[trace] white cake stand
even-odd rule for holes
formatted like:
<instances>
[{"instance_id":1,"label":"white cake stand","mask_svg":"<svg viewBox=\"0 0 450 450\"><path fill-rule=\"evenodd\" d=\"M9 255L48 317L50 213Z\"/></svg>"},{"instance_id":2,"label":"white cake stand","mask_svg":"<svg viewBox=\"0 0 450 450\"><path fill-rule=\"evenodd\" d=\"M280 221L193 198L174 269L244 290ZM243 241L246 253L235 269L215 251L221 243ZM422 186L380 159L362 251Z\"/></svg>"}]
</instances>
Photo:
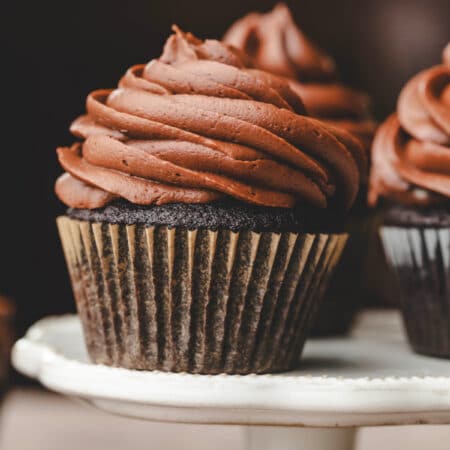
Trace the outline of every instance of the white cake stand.
<instances>
[{"instance_id":1,"label":"white cake stand","mask_svg":"<svg viewBox=\"0 0 450 450\"><path fill-rule=\"evenodd\" d=\"M38 380L49 389L84 400L92 405L110 413L147 420L207 424L240 424L246 426L249 449L260 450L326 449L351 450L355 428L363 426L418 424L450 424L450 361L415 355L409 350L401 328L399 316L395 313L372 313L362 315L351 338L309 340L299 370L283 374L236 376L219 375L213 376L134 371L91 364L88 359L82 337L80 322L76 316L68 316L49 318L39 321L14 346L12 358L15 369Z\"/></svg>"}]
</instances>

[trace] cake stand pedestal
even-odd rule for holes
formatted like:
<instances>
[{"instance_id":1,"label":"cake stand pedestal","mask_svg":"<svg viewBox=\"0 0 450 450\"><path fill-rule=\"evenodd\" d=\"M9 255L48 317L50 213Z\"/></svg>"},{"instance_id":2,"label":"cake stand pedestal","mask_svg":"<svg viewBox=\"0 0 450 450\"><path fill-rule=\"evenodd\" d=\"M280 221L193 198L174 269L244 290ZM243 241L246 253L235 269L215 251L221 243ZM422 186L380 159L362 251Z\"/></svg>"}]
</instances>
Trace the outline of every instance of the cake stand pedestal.
<instances>
[{"instance_id":1,"label":"cake stand pedestal","mask_svg":"<svg viewBox=\"0 0 450 450\"><path fill-rule=\"evenodd\" d=\"M109 413L148 420L187 423L244 425L249 450L279 450L316 449L351 450L354 432L360 426L423 424L450 424L450 361L414 355L407 346L398 313L372 312L361 315L352 337L333 339L312 339L308 342L298 370L282 374L237 376L221 375L214 376L134 371L90 364L83 342L80 322L76 316L53 317L38 321L14 347L12 357L13 364L18 371L38 380L51 390L80 399Z\"/></svg>"}]
</instances>

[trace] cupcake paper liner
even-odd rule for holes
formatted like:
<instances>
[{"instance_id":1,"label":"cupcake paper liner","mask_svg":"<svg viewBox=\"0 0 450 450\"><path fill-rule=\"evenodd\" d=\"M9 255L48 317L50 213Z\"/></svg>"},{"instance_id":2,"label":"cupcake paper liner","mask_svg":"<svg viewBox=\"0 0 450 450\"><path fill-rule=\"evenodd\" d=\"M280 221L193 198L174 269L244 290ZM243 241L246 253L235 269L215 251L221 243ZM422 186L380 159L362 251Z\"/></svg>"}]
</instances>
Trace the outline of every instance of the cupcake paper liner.
<instances>
[{"instance_id":1,"label":"cupcake paper liner","mask_svg":"<svg viewBox=\"0 0 450 450\"><path fill-rule=\"evenodd\" d=\"M397 277L405 326L411 346L416 352L431 355L450 358L450 228L406 228L390 226L385 226L381 230L383 244L388 262L393 269Z\"/></svg>"},{"instance_id":2,"label":"cupcake paper liner","mask_svg":"<svg viewBox=\"0 0 450 450\"><path fill-rule=\"evenodd\" d=\"M346 234L311 234L217 231L100 223L75 220L65 216L58 218L58 226L89 354L93 362L133 369L199 373L260 373L287 370L296 365L308 332L318 295L340 256L346 240Z\"/></svg>"},{"instance_id":3,"label":"cupcake paper liner","mask_svg":"<svg viewBox=\"0 0 450 450\"><path fill-rule=\"evenodd\" d=\"M362 299L361 290L361 273L362 258L358 259L353 253L353 249L359 244L361 244L361 240L352 235L348 239L347 244L333 274L329 282L323 284L320 294L323 298L314 316L313 324L311 328L311 335L316 337L346 334L349 330L354 316ZM325 285L328 289L322 289Z\"/></svg>"},{"instance_id":4,"label":"cupcake paper liner","mask_svg":"<svg viewBox=\"0 0 450 450\"><path fill-rule=\"evenodd\" d=\"M363 303L365 295L365 259L367 255L368 244L378 232L371 216L364 211L364 215L354 217L348 226L349 237L343 253L329 282L324 285L328 288L323 290L323 301L321 301L311 329L311 335L316 337L323 336L343 335L350 331L354 316Z\"/></svg>"}]
</instances>

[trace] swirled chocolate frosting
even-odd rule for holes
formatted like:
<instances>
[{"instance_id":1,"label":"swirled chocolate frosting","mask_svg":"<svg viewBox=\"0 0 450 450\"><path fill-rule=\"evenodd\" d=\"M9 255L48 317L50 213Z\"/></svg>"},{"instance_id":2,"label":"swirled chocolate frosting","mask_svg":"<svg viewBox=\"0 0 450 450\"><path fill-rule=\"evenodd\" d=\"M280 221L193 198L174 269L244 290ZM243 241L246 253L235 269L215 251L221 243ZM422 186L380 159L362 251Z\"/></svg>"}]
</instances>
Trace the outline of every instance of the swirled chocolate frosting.
<instances>
[{"instance_id":1,"label":"swirled chocolate frosting","mask_svg":"<svg viewBox=\"0 0 450 450\"><path fill-rule=\"evenodd\" d=\"M335 62L307 38L297 26L287 6L279 3L273 10L266 14L252 13L234 23L224 36L224 41L244 51L254 66L288 79L293 90L300 95L309 114L348 131L357 136L368 150L376 126L370 116L370 104L368 96L339 83Z\"/></svg>"},{"instance_id":2,"label":"swirled chocolate frosting","mask_svg":"<svg viewBox=\"0 0 450 450\"><path fill-rule=\"evenodd\" d=\"M66 173L56 182L56 193L66 205L76 208L99 208L119 198L141 205L175 203L205 203L226 196L257 205L290 208L301 202L323 208L333 203L349 209L357 194L360 180L367 167L365 155L359 143L350 134L306 116L303 103L285 81L268 73L246 67L245 57L236 49L214 40L202 41L175 28L175 33L168 39L161 57L148 63L131 67L114 90L93 91L87 98L87 114L80 117L71 125L71 132L81 140L70 147L57 148L58 158Z\"/></svg>"},{"instance_id":3,"label":"swirled chocolate frosting","mask_svg":"<svg viewBox=\"0 0 450 450\"><path fill-rule=\"evenodd\" d=\"M396 113L392 114L380 127L374 140L372 154L372 169L370 179L369 204L375 205L380 197L406 204L419 205L427 205L449 201L450 191L450 44L444 51L442 64L420 72L407 83L399 95Z\"/></svg>"}]
</instances>

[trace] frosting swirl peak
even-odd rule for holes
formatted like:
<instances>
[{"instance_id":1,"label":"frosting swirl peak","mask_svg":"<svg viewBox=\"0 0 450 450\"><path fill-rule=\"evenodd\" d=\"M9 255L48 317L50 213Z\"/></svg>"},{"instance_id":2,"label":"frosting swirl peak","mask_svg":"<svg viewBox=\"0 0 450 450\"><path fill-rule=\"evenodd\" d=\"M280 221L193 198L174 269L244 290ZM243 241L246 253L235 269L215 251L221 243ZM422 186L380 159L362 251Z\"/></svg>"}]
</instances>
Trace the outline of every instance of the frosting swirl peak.
<instances>
[{"instance_id":1,"label":"frosting swirl peak","mask_svg":"<svg viewBox=\"0 0 450 450\"><path fill-rule=\"evenodd\" d=\"M333 59L311 42L297 26L288 7L280 2L272 11L265 14L251 13L234 23L224 36L224 41L246 52L253 66L286 78L292 88L304 101L308 113L334 126L345 129L360 139L367 151L375 130L375 124L370 115L370 102L368 96L346 86L339 82L336 65Z\"/></svg>"},{"instance_id":2,"label":"frosting swirl peak","mask_svg":"<svg viewBox=\"0 0 450 450\"><path fill-rule=\"evenodd\" d=\"M370 180L369 203L375 206L380 196L407 204L426 205L447 201L450 196L450 61L448 57L449 45L443 55L443 63L421 72L412 78L401 91L397 105L397 112L389 117L380 127L373 144L373 166Z\"/></svg>"},{"instance_id":3,"label":"frosting swirl peak","mask_svg":"<svg viewBox=\"0 0 450 450\"><path fill-rule=\"evenodd\" d=\"M259 70L248 68L246 58L237 50L216 40L202 41L175 28L175 33L168 39L161 57L148 63L130 68L121 80L117 89L96 91L87 96L87 114L75 120L71 127L72 133L82 140L71 147L62 147L57 150L60 163L67 172L56 182L56 193L66 205L76 208L99 208L118 198L123 198L133 203L144 205L178 202L201 203L228 196L257 205L290 208L301 201L323 208L335 200L345 207L350 207L357 193L361 174L366 170L367 162L359 143L347 133L306 116L303 103L284 80Z\"/></svg>"},{"instance_id":4,"label":"frosting swirl peak","mask_svg":"<svg viewBox=\"0 0 450 450\"><path fill-rule=\"evenodd\" d=\"M310 41L297 26L288 7L281 3L276 5L272 11L266 14L258 13L251 13L235 22L224 36L224 41L242 50L248 55L255 66L272 73L279 75L304 81L315 81L327 79L335 79L337 75L336 66L334 60Z\"/></svg>"}]
</instances>

